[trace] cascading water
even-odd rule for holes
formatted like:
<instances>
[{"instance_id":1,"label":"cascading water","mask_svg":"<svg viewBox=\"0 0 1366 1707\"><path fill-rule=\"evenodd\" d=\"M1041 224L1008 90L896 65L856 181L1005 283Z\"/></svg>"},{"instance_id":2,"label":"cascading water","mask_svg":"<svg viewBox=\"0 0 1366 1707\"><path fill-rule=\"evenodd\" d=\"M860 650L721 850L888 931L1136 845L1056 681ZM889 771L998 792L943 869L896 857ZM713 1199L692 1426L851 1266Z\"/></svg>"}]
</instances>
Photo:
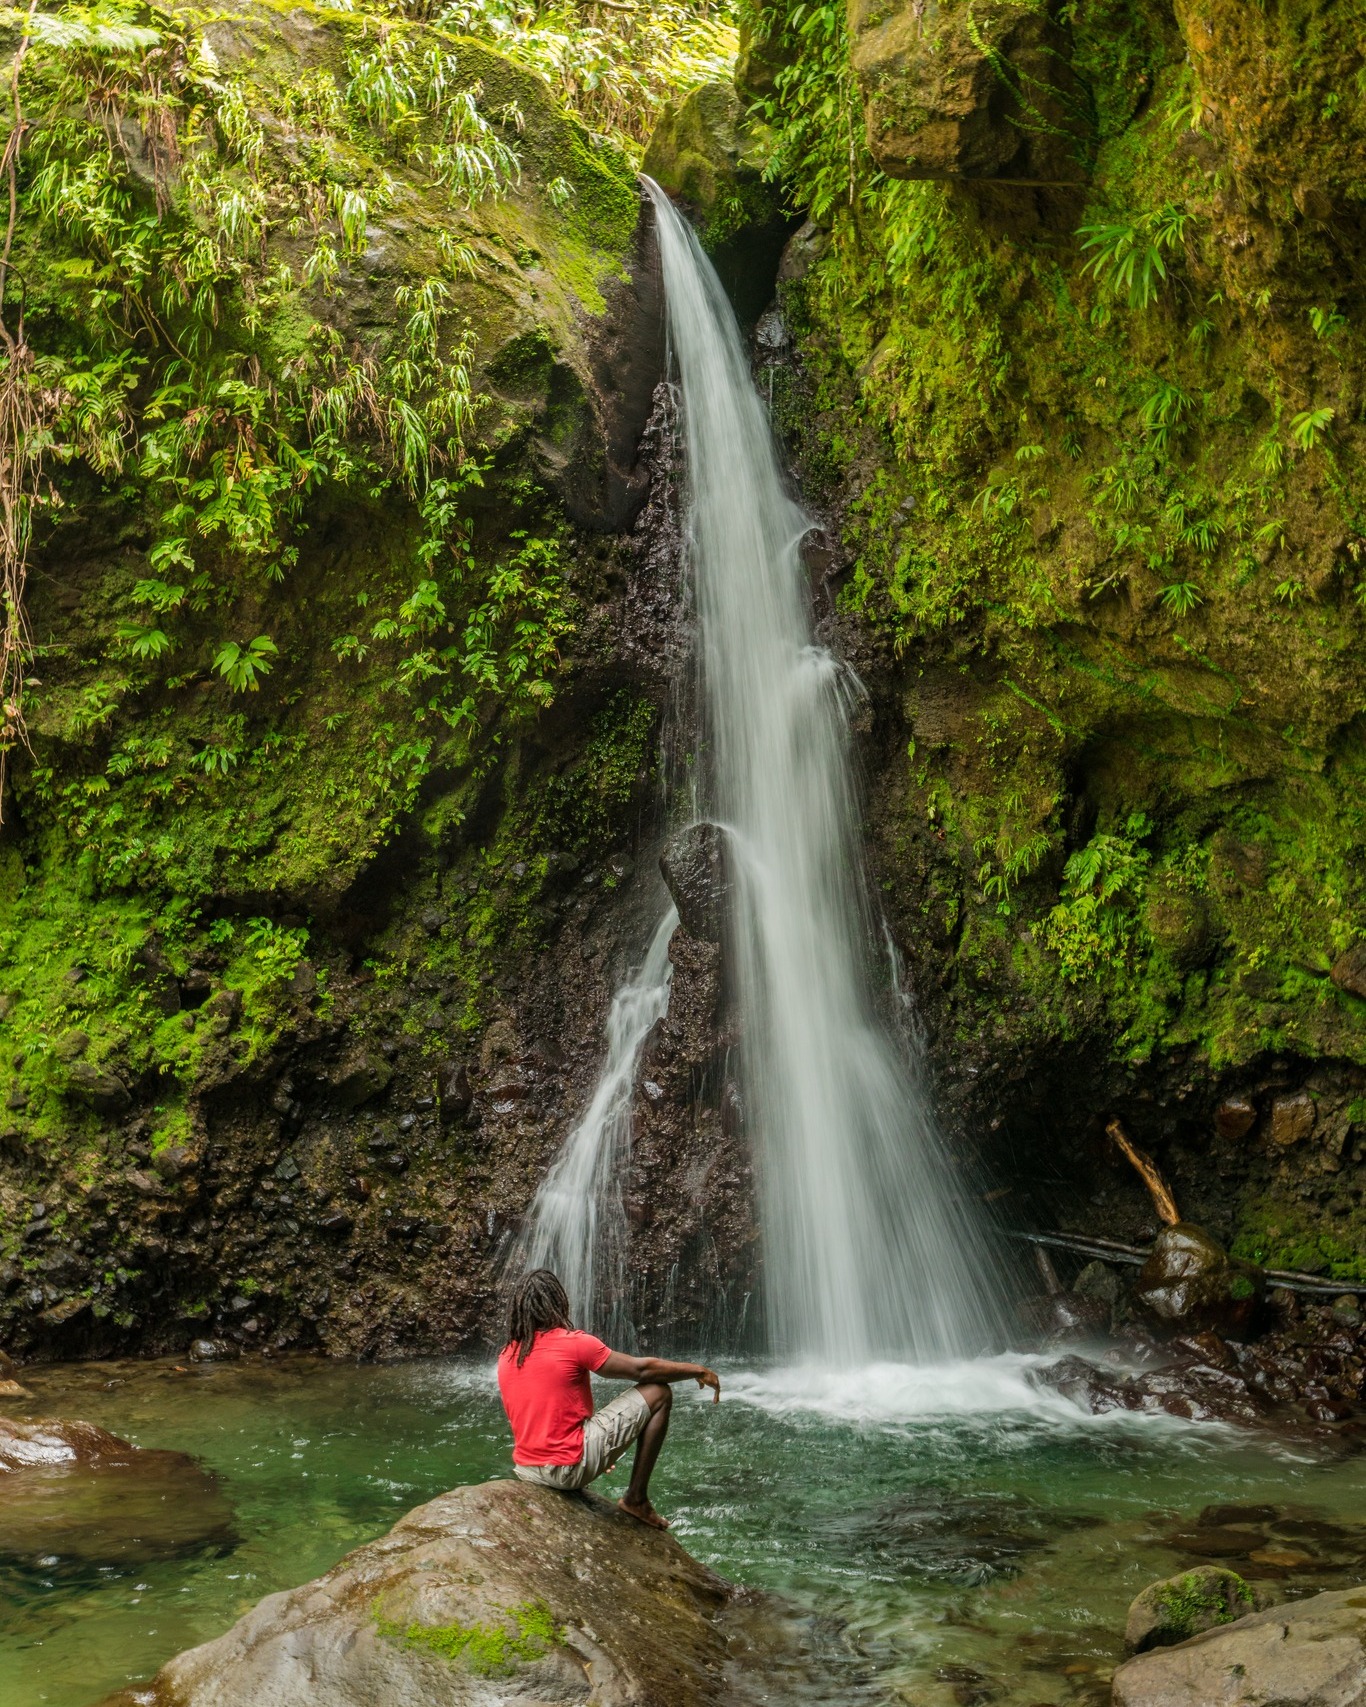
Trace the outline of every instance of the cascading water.
<instances>
[{"instance_id":1,"label":"cascading water","mask_svg":"<svg viewBox=\"0 0 1366 1707\"><path fill-rule=\"evenodd\" d=\"M652 1028L667 1010L672 967L667 956L678 914L670 906L656 928L644 961L615 994L607 1024L608 1052L587 1111L569 1135L537 1193L527 1227L514 1255L518 1268L550 1267L559 1275L569 1295L575 1320L621 1340L629 1324L624 1320L626 1227L620 1180L630 1151L632 1097L640 1054Z\"/></svg>"},{"instance_id":2,"label":"cascading water","mask_svg":"<svg viewBox=\"0 0 1366 1707\"><path fill-rule=\"evenodd\" d=\"M690 556L698 625L699 801L729 832L732 896L729 961L745 1029L741 1055L751 1129L757 1134L766 1305L774 1350L829 1363L856 1364L877 1357L935 1361L983 1350L993 1337L991 1267L972 1210L955 1195L953 1176L920 1084L875 1012L869 966L872 938L849 750L848 707L860 684L831 654L814 644L799 545L812 524L787 495L763 406L751 380L738 326L717 276L690 229L657 186L648 185L656 207L671 346L679 377L690 484ZM591 1109L570 1138L535 1203L527 1252L561 1269L577 1302L591 1300L603 1290L603 1207L621 1202L613 1170L629 1137L630 1078L636 1057L622 1040L626 1008L636 1011L648 969L620 993L613 1010L614 1042ZM650 960L666 955L667 929L659 927ZM667 1002L662 966L653 989Z\"/></svg>"}]
</instances>

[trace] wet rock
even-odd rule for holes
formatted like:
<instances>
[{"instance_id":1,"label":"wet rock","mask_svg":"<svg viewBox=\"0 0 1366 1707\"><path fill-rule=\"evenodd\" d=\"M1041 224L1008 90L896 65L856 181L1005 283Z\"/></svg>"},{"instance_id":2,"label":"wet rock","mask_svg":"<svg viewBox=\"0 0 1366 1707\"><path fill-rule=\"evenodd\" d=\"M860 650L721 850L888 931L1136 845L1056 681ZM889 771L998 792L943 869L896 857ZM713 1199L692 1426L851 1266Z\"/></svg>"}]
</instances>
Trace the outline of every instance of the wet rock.
<instances>
[{"instance_id":1,"label":"wet rock","mask_svg":"<svg viewBox=\"0 0 1366 1707\"><path fill-rule=\"evenodd\" d=\"M242 991L225 986L211 995L204 1005L203 1013L212 1021L216 1034L225 1035L240 1018L242 1007Z\"/></svg>"},{"instance_id":2,"label":"wet rock","mask_svg":"<svg viewBox=\"0 0 1366 1707\"><path fill-rule=\"evenodd\" d=\"M230 1342L222 1339L198 1338L191 1342L187 1355L192 1362L216 1362L234 1360L239 1354L237 1348Z\"/></svg>"},{"instance_id":3,"label":"wet rock","mask_svg":"<svg viewBox=\"0 0 1366 1707\"><path fill-rule=\"evenodd\" d=\"M128 1088L117 1074L84 1060L78 1060L71 1063L65 1075L64 1094L85 1103L97 1112L104 1114L119 1114L130 1105L131 1098Z\"/></svg>"},{"instance_id":4,"label":"wet rock","mask_svg":"<svg viewBox=\"0 0 1366 1707\"><path fill-rule=\"evenodd\" d=\"M1082 175L1068 141L1071 76L1066 39L1054 21L1052 9L1008 0L947 0L928 8L921 0L895 0L889 5L869 0L852 0L849 10L852 65L864 103L868 147L877 165L892 177L1077 181ZM1016 93L1027 89L1031 120Z\"/></svg>"},{"instance_id":5,"label":"wet rock","mask_svg":"<svg viewBox=\"0 0 1366 1707\"><path fill-rule=\"evenodd\" d=\"M147 1564L163 1558L232 1547L236 1541L231 1512L215 1479L185 1454L137 1448L92 1423L51 1419L26 1422L0 1417L0 1494L5 1516L0 1528L0 1563L29 1569L41 1564L44 1577Z\"/></svg>"},{"instance_id":6,"label":"wet rock","mask_svg":"<svg viewBox=\"0 0 1366 1707\"><path fill-rule=\"evenodd\" d=\"M1278 1097L1271 1103L1270 1132L1273 1142L1282 1146L1293 1145L1312 1134L1316 1121L1316 1110L1313 1098L1304 1090L1293 1094Z\"/></svg>"},{"instance_id":7,"label":"wet rock","mask_svg":"<svg viewBox=\"0 0 1366 1707\"><path fill-rule=\"evenodd\" d=\"M1366 938L1357 943L1334 962L1330 972L1330 978L1337 987L1354 996L1366 998Z\"/></svg>"},{"instance_id":8,"label":"wet rock","mask_svg":"<svg viewBox=\"0 0 1366 1707\"><path fill-rule=\"evenodd\" d=\"M751 1591L742 1595L688 1555L673 1537L647 1530L593 1495L571 1497L505 1480L458 1489L410 1512L387 1536L353 1553L326 1575L292 1592L269 1596L222 1637L170 1660L150 1685L111 1698L113 1707L250 1707L307 1701L310 1707L492 1707L513 1702L649 1703L651 1707L700 1707L780 1699L804 1672L819 1699L822 1661L810 1652L809 1620L801 1643L779 1604ZM461 1652L460 1635L506 1630L508 1642L496 1666Z\"/></svg>"},{"instance_id":9,"label":"wet rock","mask_svg":"<svg viewBox=\"0 0 1366 1707\"><path fill-rule=\"evenodd\" d=\"M1235 1140L1245 1136L1256 1123L1258 1113L1256 1105L1249 1096L1236 1095L1225 1098L1215 1109L1214 1122L1216 1131L1221 1138Z\"/></svg>"},{"instance_id":10,"label":"wet rock","mask_svg":"<svg viewBox=\"0 0 1366 1707\"><path fill-rule=\"evenodd\" d=\"M329 1076L329 1084L334 1100L343 1109L357 1108L377 1098L390 1084L394 1071L392 1064L381 1055L374 1055L363 1048L346 1055Z\"/></svg>"},{"instance_id":11,"label":"wet rock","mask_svg":"<svg viewBox=\"0 0 1366 1707\"><path fill-rule=\"evenodd\" d=\"M1231 1258L1207 1231L1188 1222L1162 1228L1140 1273L1134 1299L1140 1308L1157 1320L1190 1329L1208 1328L1237 1336L1245 1331L1252 1319L1262 1291L1260 1272Z\"/></svg>"},{"instance_id":12,"label":"wet rock","mask_svg":"<svg viewBox=\"0 0 1366 1707\"><path fill-rule=\"evenodd\" d=\"M1215 1702L1234 1707L1359 1707L1366 1702L1366 1589L1353 1589L1322 1594L1293 1604L1266 1609L1172 1647L1158 1648L1133 1658L1117 1670L1113 1682L1113 1707L1208 1707Z\"/></svg>"},{"instance_id":13,"label":"wet rock","mask_svg":"<svg viewBox=\"0 0 1366 1707\"><path fill-rule=\"evenodd\" d=\"M196 1162L192 1153L185 1145L170 1145L155 1154L152 1159L152 1166L157 1175L168 1184L175 1183L191 1172Z\"/></svg>"},{"instance_id":14,"label":"wet rock","mask_svg":"<svg viewBox=\"0 0 1366 1707\"><path fill-rule=\"evenodd\" d=\"M1097 1415L1119 1410L1151 1414L1163 1413L1192 1420L1252 1423L1263 1417L1262 1403L1240 1376L1203 1365L1161 1369L1132 1376L1105 1370L1080 1357L1071 1356L1030 1373L1029 1379L1038 1386L1051 1388L1084 1411Z\"/></svg>"},{"instance_id":15,"label":"wet rock","mask_svg":"<svg viewBox=\"0 0 1366 1707\"><path fill-rule=\"evenodd\" d=\"M54 1052L59 1060L69 1063L82 1057L90 1047L90 1036L83 1031L74 1030L65 1034L58 1042Z\"/></svg>"},{"instance_id":16,"label":"wet rock","mask_svg":"<svg viewBox=\"0 0 1366 1707\"><path fill-rule=\"evenodd\" d=\"M1063 1292L1028 1299L1021 1305L1020 1312L1025 1329L1048 1345L1056 1345L1095 1337L1109 1331L1111 1309L1099 1299Z\"/></svg>"},{"instance_id":17,"label":"wet rock","mask_svg":"<svg viewBox=\"0 0 1366 1707\"><path fill-rule=\"evenodd\" d=\"M1086 1264L1077 1276L1072 1289L1076 1297L1096 1301L1112 1313L1119 1306L1123 1292L1123 1285L1118 1273L1102 1261L1096 1260Z\"/></svg>"},{"instance_id":18,"label":"wet rock","mask_svg":"<svg viewBox=\"0 0 1366 1707\"><path fill-rule=\"evenodd\" d=\"M1210 1629L1225 1625L1273 1604L1274 1594L1263 1586L1253 1587L1234 1571L1216 1566L1203 1566L1148 1586L1130 1604L1125 1631L1125 1646L1129 1653L1141 1653L1157 1647L1174 1645Z\"/></svg>"},{"instance_id":19,"label":"wet rock","mask_svg":"<svg viewBox=\"0 0 1366 1707\"><path fill-rule=\"evenodd\" d=\"M719 825L700 821L673 835L660 858L660 869L678 912L683 929L690 935L704 942L718 943L723 933L730 888L726 831Z\"/></svg>"},{"instance_id":20,"label":"wet rock","mask_svg":"<svg viewBox=\"0 0 1366 1707\"><path fill-rule=\"evenodd\" d=\"M447 1065L439 1074L437 1102L441 1124L448 1128L457 1124L468 1114L473 1102L473 1093L467 1066L462 1062L454 1062Z\"/></svg>"}]
</instances>

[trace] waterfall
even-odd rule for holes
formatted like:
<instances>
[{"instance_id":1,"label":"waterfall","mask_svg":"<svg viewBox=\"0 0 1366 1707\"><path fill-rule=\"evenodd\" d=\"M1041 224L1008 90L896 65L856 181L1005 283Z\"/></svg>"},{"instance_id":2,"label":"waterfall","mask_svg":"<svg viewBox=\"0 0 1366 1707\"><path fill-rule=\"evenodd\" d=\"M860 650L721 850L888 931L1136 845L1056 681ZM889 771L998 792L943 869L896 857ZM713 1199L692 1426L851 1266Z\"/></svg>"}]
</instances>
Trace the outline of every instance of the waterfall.
<instances>
[{"instance_id":1,"label":"waterfall","mask_svg":"<svg viewBox=\"0 0 1366 1707\"><path fill-rule=\"evenodd\" d=\"M732 896L726 954L743 1021L742 1070L756 1153L764 1260L763 1290L772 1345L780 1353L847 1365L884 1357L930 1361L982 1351L993 1337L991 1266L974 1213L962 1200L918 1076L875 1010L872 976L876 937L863 868L848 724L849 707L863 691L854 674L813 640L807 584L798 548L812 524L788 495L761 400L753 386L738 326L713 267L668 198L646 180L656 208L672 356L678 373L690 485L689 551L697 620L699 804L729 832ZM589 1112L571 1136L535 1204L531 1248L566 1271L576 1298L591 1298L604 1280L591 1278L605 1204L621 1215L613 1167L629 1134L627 1012L635 1014L667 996L666 974L648 964L616 999L608 1065ZM668 919L656 934L650 957L666 956Z\"/></svg>"},{"instance_id":2,"label":"waterfall","mask_svg":"<svg viewBox=\"0 0 1366 1707\"><path fill-rule=\"evenodd\" d=\"M621 1340L630 1334L625 1309L628 1289L625 1276L626 1228L620 1181L630 1154L631 1106L640 1054L652 1029L666 1012L672 970L667 950L678 916L670 906L656 928L644 960L615 994L607 1023L607 1054L588 1108L571 1132L536 1194L526 1228L513 1256L518 1271L546 1265L559 1275L570 1298L574 1320Z\"/></svg>"}]
</instances>

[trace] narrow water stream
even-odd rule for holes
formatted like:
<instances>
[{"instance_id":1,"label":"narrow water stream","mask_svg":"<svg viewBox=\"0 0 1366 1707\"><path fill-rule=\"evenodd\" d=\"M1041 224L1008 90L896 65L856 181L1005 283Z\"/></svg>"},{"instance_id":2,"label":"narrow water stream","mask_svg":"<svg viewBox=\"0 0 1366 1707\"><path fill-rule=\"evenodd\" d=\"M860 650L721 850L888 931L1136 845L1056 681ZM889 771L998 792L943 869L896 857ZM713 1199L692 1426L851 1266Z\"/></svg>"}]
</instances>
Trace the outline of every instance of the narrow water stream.
<instances>
[{"instance_id":1,"label":"narrow water stream","mask_svg":"<svg viewBox=\"0 0 1366 1707\"><path fill-rule=\"evenodd\" d=\"M1020 1357L919 1369L887 1363L853 1371L726 1369L726 1400L715 1408L683 1392L656 1488L686 1547L731 1577L783 1590L826 1618L847 1621L851 1702L1101 1707L1129 1599L1150 1580L1213 1557L1298 1595L1359 1580L1366 1569L1366 1459L1336 1460L1220 1428L1133 1417L1087 1418L1027 1386ZM240 1540L226 1552L73 1571L0 1562L0 1707L89 1707L111 1688L149 1675L171 1653L217 1634L265 1593L300 1583L440 1490L507 1470L507 1435L489 1370L444 1362L352 1369L302 1360L180 1369L170 1363L79 1366L28 1372L44 1411L88 1417L144 1444L195 1450L220 1474ZM1256 1552L1302 1560L1292 1568L1257 1561Z\"/></svg>"}]
</instances>

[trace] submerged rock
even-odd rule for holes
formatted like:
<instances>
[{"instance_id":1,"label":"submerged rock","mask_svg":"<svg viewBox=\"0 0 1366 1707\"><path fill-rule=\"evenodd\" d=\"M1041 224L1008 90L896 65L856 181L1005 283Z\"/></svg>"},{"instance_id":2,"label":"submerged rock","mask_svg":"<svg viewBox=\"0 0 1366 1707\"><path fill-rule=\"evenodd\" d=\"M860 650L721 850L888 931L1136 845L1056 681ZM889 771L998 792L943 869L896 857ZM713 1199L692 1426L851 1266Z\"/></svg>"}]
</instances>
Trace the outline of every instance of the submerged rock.
<instances>
[{"instance_id":1,"label":"submerged rock","mask_svg":"<svg viewBox=\"0 0 1366 1707\"><path fill-rule=\"evenodd\" d=\"M1261 1611L1177 1645L1140 1654L1116 1671L1113 1686L1113 1707L1209 1707L1216 1702L1231 1707L1356 1707L1366 1702L1366 1588L1320 1594L1299 1603Z\"/></svg>"},{"instance_id":2,"label":"submerged rock","mask_svg":"<svg viewBox=\"0 0 1366 1707\"><path fill-rule=\"evenodd\" d=\"M705 1703L777 1702L814 1679L809 1623L796 1632L776 1603L736 1589L695 1560L670 1536L646 1529L602 1500L504 1481L454 1490L411 1512L385 1537L353 1553L322 1577L293 1591L269 1596L222 1637L170 1660L149 1686L114 1696L105 1707L485 1707L505 1703L593 1702L625 1707L695 1707Z\"/></svg>"},{"instance_id":3,"label":"submerged rock","mask_svg":"<svg viewBox=\"0 0 1366 1707\"><path fill-rule=\"evenodd\" d=\"M215 1478L187 1455L178 1452L141 1449L91 1423L46 1418L26 1421L0 1417L0 1564L42 1569L46 1577L116 1567L138 1567L161 1559L236 1546L237 1538L229 1506Z\"/></svg>"}]
</instances>

